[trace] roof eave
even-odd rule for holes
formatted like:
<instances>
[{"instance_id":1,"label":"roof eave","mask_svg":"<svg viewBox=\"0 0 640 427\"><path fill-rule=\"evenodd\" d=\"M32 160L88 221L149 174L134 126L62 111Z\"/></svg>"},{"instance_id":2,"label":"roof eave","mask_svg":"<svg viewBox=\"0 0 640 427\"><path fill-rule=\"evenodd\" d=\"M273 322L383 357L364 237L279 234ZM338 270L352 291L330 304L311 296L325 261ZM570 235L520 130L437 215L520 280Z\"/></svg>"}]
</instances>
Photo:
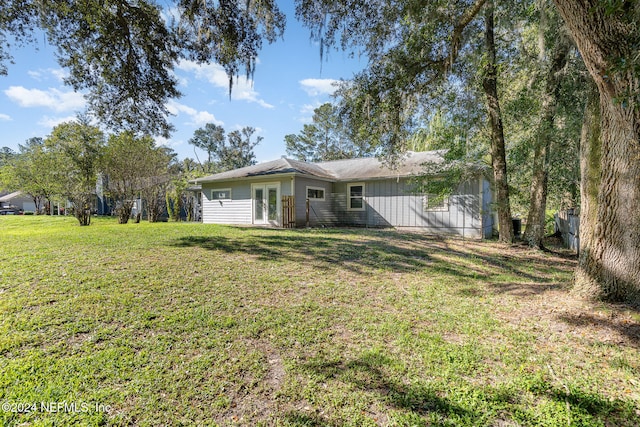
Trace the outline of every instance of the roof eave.
<instances>
[{"instance_id":1,"label":"roof eave","mask_svg":"<svg viewBox=\"0 0 640 427\"><path fill-rule=\"evenodd\" d=\"M236 177L217 179L212 179L208 180L204 178L194 180L189 182L197 185L238 181L248 181L265 180L274 177L304 177L312 179L330 182L337 182L335 178L324 177L298 172L275 172L273 173L267 173Z\"/></svg>"}]
</instances>

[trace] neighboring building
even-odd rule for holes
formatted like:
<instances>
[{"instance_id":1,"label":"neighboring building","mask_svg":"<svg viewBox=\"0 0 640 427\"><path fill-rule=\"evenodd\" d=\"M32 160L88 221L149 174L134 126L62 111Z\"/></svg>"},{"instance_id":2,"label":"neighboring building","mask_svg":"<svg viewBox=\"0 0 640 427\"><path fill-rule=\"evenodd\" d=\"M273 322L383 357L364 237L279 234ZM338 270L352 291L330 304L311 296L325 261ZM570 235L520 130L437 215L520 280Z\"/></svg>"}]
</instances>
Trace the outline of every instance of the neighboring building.
<instances>
[{"instance_id":1,"label":"neighboring building","mask_svg":"<svg viewBox=\"0 0 640 427\"><path fill-rule=\"evenodd\" d=\"M25 194L20 191L16 191L11 193L0 196L0 209L5 210L12 210L25 212L34 212L36 208L33 198Z\"/></svg>"},{"instance_id":2,"label":"neighboring building","mask_svg":"<svg viewBox=\"0 0 640 427\"><path fill-rule=\"evenodd\" d=\"M480 171L476 178L460 184L448 199L436 204L430 203L428 195L416 193L411 179L425 174L424 163L440 164L444 162L443 151L410 152L397 169L390 169L375 158L365 158L316 163L308 163L284 158L197 179L191 182L201 186L203 223L268 225L280 227L331 226L394 227L418 228L427 232L441 234L452 234L476 238L491 237L494 227L493 202L490 184Z\"/></svg>"}]
</instances>

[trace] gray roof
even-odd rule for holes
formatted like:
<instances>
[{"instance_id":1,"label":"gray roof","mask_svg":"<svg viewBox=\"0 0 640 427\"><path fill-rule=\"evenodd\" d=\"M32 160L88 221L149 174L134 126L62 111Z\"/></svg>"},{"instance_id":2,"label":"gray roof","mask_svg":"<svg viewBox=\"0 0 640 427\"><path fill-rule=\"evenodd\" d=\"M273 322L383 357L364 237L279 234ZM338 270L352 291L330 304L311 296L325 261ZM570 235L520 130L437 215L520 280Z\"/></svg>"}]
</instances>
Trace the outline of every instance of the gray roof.
<instances>
[{"instance_id":1,"label":"gray roof","mask_svg":"<svg viewBox=\"0 0 640 427\"><path fill-rule=\"evenodd\" d=\"M2 196L1 198L0 196L0 202L7 202L13 199L22 195L22 192L20 191L16 191Z\"/></svg>"},{"instance_id":2,"label":"gray roof","mask_svg":"<svg viewBox=\"0 0 640 427\"><path fill-rule=\"evenodd\" d=\"M332 161L317 163L318 166L330 172L340 180L376 179L415 176L425 174L425 164L440 164L444 162L445 149L437 151L421 152L407 152L405 156L400 159L394 167L385 164L375 157L371 158L362 158Z\"/></svg>"},{"instance_id":3,"label":"gray roof","mask_svg":"<svg viewBox=\"0 0 640 427\"><path fill-rule=\"evenodd\" d=\"M196 179L192 182L197 183L202 183L218 181L225 181L244 178L291 173L310 176L332 180L337 179L331 173L319 167L315 164L284 158L279 159L250 166L232 170Z\"/></svg>"},{"instance_id":4,"label":"gray roof","mask_svg":"<svg viewBox=\"0 0 640 427\"><path fill-rule=\"evenodd\" d=\"M233 170L212 175L190 181L197 184L209 182L226 181L244 178L257 177L278 174L293 174L302 175L334 181L391 178L421 175L425 173L424 163L441 164L444 160L444 150L425 152L409 152L393 167L383 164L378 158L363 158L314 163L304 162L286 158L279 159Z\"/></svg>"}]
</instances>

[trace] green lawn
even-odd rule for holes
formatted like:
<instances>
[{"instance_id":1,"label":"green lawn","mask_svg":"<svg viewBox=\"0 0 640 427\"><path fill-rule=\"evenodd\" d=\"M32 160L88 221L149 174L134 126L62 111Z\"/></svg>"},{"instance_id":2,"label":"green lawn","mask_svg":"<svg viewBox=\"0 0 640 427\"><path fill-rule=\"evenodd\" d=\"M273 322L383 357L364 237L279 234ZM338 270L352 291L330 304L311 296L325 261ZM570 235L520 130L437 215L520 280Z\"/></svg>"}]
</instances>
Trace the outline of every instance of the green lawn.
<instances>
[{"instance_id":1,"label":"green lawn","mask_svg":"<svg viewBox=\"0 0 640 427\"><path fill-rule=\"evenodd\" d=\"M1 424L6 426L117 425L173 426L180 425L370 426L544 425L549 426L638 425L640 418L640 315L628 308L584 302L568 292L576 259L566 255L532 253L521 247L507 248L496 243L440 239L414 234L380 230L272 230L175 223L117 225L115 219L98 219L89 227L80 228L73 218L29 217L0 217L0 380Z\"/></svg>"}]
</instances>

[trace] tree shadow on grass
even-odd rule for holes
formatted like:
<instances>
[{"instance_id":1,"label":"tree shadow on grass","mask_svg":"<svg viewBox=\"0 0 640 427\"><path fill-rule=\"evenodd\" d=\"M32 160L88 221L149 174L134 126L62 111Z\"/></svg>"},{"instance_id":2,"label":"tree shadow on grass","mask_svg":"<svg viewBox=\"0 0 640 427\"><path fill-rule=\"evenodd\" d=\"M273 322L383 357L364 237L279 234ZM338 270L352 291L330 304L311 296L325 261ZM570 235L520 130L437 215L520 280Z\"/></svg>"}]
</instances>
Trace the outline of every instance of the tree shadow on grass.
<instances>
[{"instance_id":1,"label":"tree shadow on grass","mask_svg":"<svg viewBox=\"0 0 640 427\"><path fill-rule=\"evenodd\" d=\"M282 416L284 422L286 426L299 427L338 427L340 424L330 422L325 418L319 415L315 414L311 414L300 411L290 411Z\"/></svg>"},{"instance_id":2,"label":"tree shadow on grass","mask_svg":"<svg viewBox=\"0 0 640 427\"><path fill-rule=\"evenodd\" d=\"M370 352L357 359L346 361L313 360L304 364L301 369L316 378L319 376L326 381L335 380L350 383L361 390L374 395L385 406L391 410L400 411L415 420L415 416L424 417L435 413L438 419L442 420L442 425L450 425L453 420L464 420L468 425L480 424L486 417L482 414L463 407L440 395L436 389L430 387L428 383L418 383L404 384L399 376L393 374L393 360L386 356L377 352Z\"/></svg>"},{"instance_id":3,"label":"tree shadow on grass","mask_svg":"<svg viewBox=\"0 0 640 427\"><path fill-rule=\"evenodd\" d=\"M558 316L559 320L577 327L595 327L599 329L610 330L615 331L626 339L629 345L635 348L640 348L640 323L625 318L617 317L611 317L607 318L595 316L589 313L581 313L577 314L565 314Z\"/></svg>"},{"instance_id":4,"label":"tree shadow on grass","mask_svg":"<svg viewBox=\"0 0 640 427\"><path fill-rule=\"evenodd\" d=\"M304 364L302 370L324 381L338 381L352 384L361 390L374 395L384 407L405 414L414 422L417 417L432 425L499 425L503 422L510 426L512 422L528 422L539 417L541 408L522 399L523 390L516 385L496 386L479 386L470 393L474 401L464 406L447 397L448 393L457 393L444 384L421 381L403 382L401 376L394 369L394 360L378 352L369 352L356 359L348 361L315 359ZM537 379L523 387L535 396L562 404L548 406L547 421L564 422L569 418L577 425L604 425L635 426L640 419L632 401L612 400L578 387L556 386L543 379ZM462 390L463 396L470 392ZM300 425L321 425L301 423ZM308 421L317 420L312 417Z\"/></svg>"},{"instance_id":5,"label":"tree shadow on grass","mask_svg":"<svg viewBox=\"0 0 640 427\"><path fill-rule=\"evenodd\" d=\"M320 233L315 230L240 229L243 233L238 236L186 236L169 242L169 246L186 248L193 247L233 254L246 254L263 261L277 260L303 263L326 268L338 267L360 274L369 274L373 270L385 269L395 272L408 272L427 271L453 277L458 281L488 279L495 274L513 274L532 282L552 285L552 280L544 275L531 274L524 270L528 263L501 255L494 257L471 250L467 252L455 248L448 244L446 239L435 236L386 230L344 229L324 230Z\"/></svg>"},{"instance_id":6,"label":"tree shadow on grass","mask_svg":"<svg viewBox=\"0 0 640 427\"><path fill-rule=\"evenodd\" d=\"M544 294L545 292L557 290L568 290L569 285L555 282L509 282L505 283L493 283L489 284L490 289L495 293L506 294L523 297L539 295Z\"/></svg>"},{"instance_id":7,"label":"tree shadow on grass","mask_svg":"<svg viewBox=\"0 0 640 427\"><path fill-rule=\"evenodd\" d=\"M237 253L250 255L261 261L287 261L318 265L324 268L339 267L360 274L369 273L373 270L385 269L397 272L414 272L429 268L440 273L454 275L458 277L476 277L463 266L435 259L431 255L437 249L429 239L398 239L395 233L379 233L363 230L350 231L333 234L324 232L320 235L314 232L273 230L263 229L257 232L236 237L218 236L186 236L173 241L168 244L175 247L195 247L232 254Z\"/></svg>"},{"instance_id":8,"label":"tree shadow on grass","mask_svg":"<svg viewBox=\"0 0 640 427\"><path fill-rule=\"evenodd\" d=\"M537 395L565 405L565 413L557 415L562 416L567 420L567 424L586 425L637 426L640 422L640 416L632 401L623 401L619 399L609 399L595 393L573 386L559 386L551 384L547 381L541 379L532 383L528 390ZM538 416L537 409L533 408L532 412L534 416Z\"/></svg>"}]
</instances>

